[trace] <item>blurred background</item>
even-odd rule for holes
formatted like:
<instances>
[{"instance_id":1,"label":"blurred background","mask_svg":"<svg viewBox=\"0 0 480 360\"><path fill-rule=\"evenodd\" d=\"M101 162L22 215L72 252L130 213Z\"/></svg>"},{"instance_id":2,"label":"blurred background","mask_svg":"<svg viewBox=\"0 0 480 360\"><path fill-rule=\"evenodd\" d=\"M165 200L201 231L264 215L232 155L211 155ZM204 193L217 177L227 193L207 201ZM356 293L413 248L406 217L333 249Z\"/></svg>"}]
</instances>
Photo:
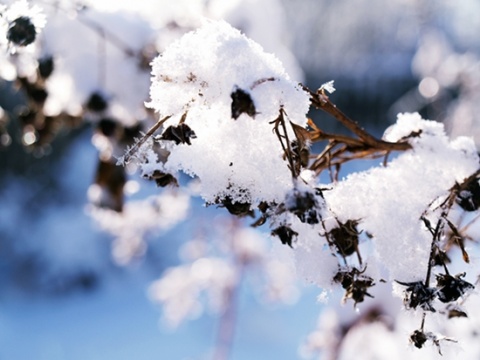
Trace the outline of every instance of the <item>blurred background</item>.
<instances>
[{"instance_id":1,"label":"blurred background","mask_svg":"<svg viewBox=\"0 0 480 360\"><path fill-rule=\"evenodd\" d=\"M219 325L218 316L205 311L174 330L162 320L162 312L152 294L152 284L168 269L180 263L183 246L194 238L216 236L207 224L224 220L226 209L206 208L200 199L157 187L153 181L142 179L133 167L118 171L115 162L129 144L154 122L154 116L142 106L148 99L150 61L176 38L200 25L203 17L228 21L282 60L290 76L314 90L329 80L335 80L336 91L330 98L340 109L379 137L400 112L420 112L424 118L443 121L451 137L466 134L480 141L477 112L480 102L480 3L475 0L391 0L261 0L133 1L30 1L27 16L38 16L31 8L37 4L46 16L47 24L38 34L33 48L12 53L6 47L0 61L0 333L0 359L210 359ZM242 281L237 305L232 359L298 359L298 347L315 326L322 305L316 300L321 290L296 282L285 300L274 304L258 300L256 284ZM343 131L324 115L311 114L324 130Z\"/></svg>"}]
</instances>

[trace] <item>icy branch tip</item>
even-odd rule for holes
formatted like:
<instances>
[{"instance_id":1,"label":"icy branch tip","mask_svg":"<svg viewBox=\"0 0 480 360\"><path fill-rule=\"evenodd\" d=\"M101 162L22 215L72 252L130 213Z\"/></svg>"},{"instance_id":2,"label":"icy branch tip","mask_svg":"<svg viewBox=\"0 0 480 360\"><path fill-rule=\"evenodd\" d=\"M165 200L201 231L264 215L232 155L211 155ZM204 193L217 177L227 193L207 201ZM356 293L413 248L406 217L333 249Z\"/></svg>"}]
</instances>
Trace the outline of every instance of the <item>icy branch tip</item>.
<instances>
[{"instance_id":1,"label":"icy branch tip","mask_svg":"<svg viewBox=\"0 0 480 360\"><path fill-rule=\"evenodd\" d=\"M332 80L327 82L323 84L322 84L319 90L320 91L324 90L331 94L332 93L336 90L334 86L334 80Z\"/></svg>"}]
</instances>

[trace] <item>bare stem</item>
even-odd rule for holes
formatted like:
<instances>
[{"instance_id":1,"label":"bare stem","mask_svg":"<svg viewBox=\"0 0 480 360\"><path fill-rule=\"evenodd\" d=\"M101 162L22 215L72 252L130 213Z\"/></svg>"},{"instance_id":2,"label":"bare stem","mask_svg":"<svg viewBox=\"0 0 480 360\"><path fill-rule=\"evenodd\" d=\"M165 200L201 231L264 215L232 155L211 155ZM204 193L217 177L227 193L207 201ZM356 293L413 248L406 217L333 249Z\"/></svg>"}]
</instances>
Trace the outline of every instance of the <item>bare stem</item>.
<instances>
[{"instance_id":1,"label":"bare stem","mask_svg":"<svg viewBox=\"0 0 480 360\"><path fill-rule=\"evenodd\" d=\"M161 125L171 117L171 115L169 115L160 120L148 130L148 132L136 143L129 149L124 157L124 163L128 163L130 159L138 150L155 132Z\"/></svg>"},{"instance_id":2,"label":"bare stem","mask_svg":"<svg viewBox=\"0 0 480 360\"><path fill-rule=\"evenodd\" d=\"M434 231L433 232L433 237L431 245L431 249L428 264L426 277L425 282L425 287L429 287L431 275L431 272L434 260L435 251L437 247L437 241L439 238L443 224L442 218L441 217L438 221ZM432 232L430 228L429 230Z\"/></svg>"},{"instance_id":3,"label":"bare stem","mask_svg":"<svg viewBox=\"0 0 480 360\"><path fill-rule=\"evenodd\" d=\"M336 105L332 103L328 96L322 91L315 93L310 90L306 87L302 85L303 89L311 95L311 102L315 107L328 113L350 130L362 139L364 143L372 147L374 147L380 150L396 151L402 151L411 149L411 145L406 142L397 142L393 143L377 139L364 130L359 124L351 119L340 110L338 109Z\"/></svg>"},{"instance_id":4,"label":"bare stem","mask_svg":"<svg viewBox=\"0 0 480 360\"><path fill-rule=\"evenodd\" d=\"M284 117L285 113L283 109L284 108L280 108L279 115L276 120L273 121L274 125L274 130L281 144L282 148L289 163L289 165L293 178L297 178L298 174L296 174L294 162L292 158L292 153L285 123L285 119ZM285 145L280 133L279 128L280 123L284 133L283 139L284 137L286 144Z\"/></svg>"},{"instance_id":5,"label":"bare stem","mask_svg":"<svg viewBox=\"0 0 480 360\"><path fill-rule=\"evenodd\" d=\"M313 121L309 121L309 125L314 129L310 132L310 141L315 142L324 140L328 140L327 150L321 153L309 168L318 174L324 169L329 168L333 165L338 168L344 163L348 161L363 158L373 158L384 157L392 151L404 151L412 148L406 140L397 142L388 142L376 138L363 129L359 124L351 119L340 110L330 100L322 89L317 92L313 92L306 87L302 85L303 89L310 94L312 105L332 116L344 126L357 136L353 137L337 134L331 134L324 132L317 127ZM343 145L335 150L334 149L337 145Z\"/></svg>"},{"instance_id":6,"label":"bare stem","mask_svg":"<svg viewBox=\"0 0 480 360\"><path fill-rule=\"evenodd\" d=\"M214 355L212 360L226 360L228 359L232 349L236 322L236 314L237 308L236 306L237 294L240 284L238 283L225 291L225 299L227 306L219 321L219 326L217 336L217 343Z\"/></svg>"}]
</instances>

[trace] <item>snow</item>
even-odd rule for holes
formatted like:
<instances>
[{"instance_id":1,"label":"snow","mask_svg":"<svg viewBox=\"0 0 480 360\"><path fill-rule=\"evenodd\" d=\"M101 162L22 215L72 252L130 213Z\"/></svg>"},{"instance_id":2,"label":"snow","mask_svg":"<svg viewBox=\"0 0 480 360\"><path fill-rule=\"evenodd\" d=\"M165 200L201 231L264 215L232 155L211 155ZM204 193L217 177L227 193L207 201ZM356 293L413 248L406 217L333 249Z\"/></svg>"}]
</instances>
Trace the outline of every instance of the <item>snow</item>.
<instances>
[{"instance_id":1,"label":"snow","mask_svg":"<svg viewBox=\"0 0 480 360\"><path fill-rule=\"evenodd\" d=\"M431 237L420 218L427 211L430 204L439 197L447 195L447 191L457 182L462 181L477 170L478 159L473 141L464 137L449 141L444 132L442 124L432 121L425 121L417 114L401 114L398 119L397 124L388 129L385 136L385 140L394 141L421 130L421 135L412 138L413 150L401 154L384 167L380 166L367 171L349 175L345 180L341 181L330 191L325 191L325 198L332 212L342 219L361 219L361 229L371 234L375 250L375 261L389 270L388 278L404 281L418 280L423 278L429 257Z\"/></svg>"},{"instance_id":2,"label":"snow","mask_svg":"<svg viewBox=\"0 0 480 360\"><path fill-rule=\"evenodd\" d=\"M67 13L52 11L37 48L31 47L14 59L3 60L2 74L12 80L17 74L36 82L37 56L55 55L55 73L44 81L49 94L44 110L47 115L81 114L91 93L102 93L110 103L108 110L99 114L87 113L91 120L110 115L128 127L148 114L143 108L148 90L148 48L163 49L173 38L189 29L197 28L172 43L152 63L150 101L146 104L163 120L163 136L151 136L134 155L141 174L147 177L157 171L180 177L183 172L198 181L198 193L208 205L245 204L252 209L267 202L270 226L285 226L295 235L277 258L271 258L269 241L279 239L249 228L239 220L208 223L210 244L204 244L195 236L189 239L184 228L171 235L188 241L182 251L182 263L167 270L148 290L150 299L163 305L165 321L174 326L198 316L207 308L219 314L228 307L229 295L243 289L245 279L255 284L255 291L265 298L287 303L297 300L296 276L322 288L321 299L338 285L333 279L340 269L373 281L422 281L429 270L432 231L424 224L448 217L462 225L466 223L459 208L441 209L437 206L454 193L452 189L478 169L478 153L470 137L448 138L441 124L412 113L399 114L397 122L385 132L384 141L408 141L412 148L396 155L387 162L329 184L316 183L314 173L304 169L299 176L287 161L285 148L296 135L293 126L306 127L310 96L297 83L299 72L290 78L280 60L226 22L201 19L203 12L219 17L227 14L238 23L253 16L251 8L241 15L239 2L190 2L187 16L182 16L183 1L177 2L157 17L153 16L160 3L146 2L135 12L128 3L101 2ZM146 256L148 237L165 233L188 216L191 188L164 191L143 201L128 201L122 214L92 207L89 212L103 230L114 236L112 255L119 265ZM53 209L42 209L52 237L43 241L41 249L34 239L11 246L15 251L38 252L50 263L41 275L48 282L57 272L67 277L69 265L74 264L100 271L105 268L93 243L95 237L81 238L86 216L78 217L75 223L68 222L80 212L66 206L58 216ZM406 340L423 314L400 312L393 328L389 321L368 323L369 302L347 312L353 321L338 358L384 356L395 346L400 354L410 351L400 339ZM471 76L478 60L472 56L446 56L452 52L443 38L425 38L412 67L425 78L418 87L424 98L435 98L445 87L454 86L463 73ZM21 319L24 310L37 324L48 323L40 312L55 320L51 306L13 300L6 294L6 327L0 330L22 356L32 357L12 340L11 329L29 334L22 326L9 325L8 318ZM105 298L92 300L95 308L100 303L101 312L114 309L119 296L129 304L120 310L134 306L126 292L145 295L147 284L135 278L141 283L102 291ZM37 32L45 25L39 9L21 0L5 10L3 29L21 13L31 17ZM447 343L448 356L458 350L448 342L449 331L442 324L442 317L449 308L427 317L427 337ZM55 336L50 345L32 346L45 357L71 357ZM117 156L119 149L111 141L97 136L93 139L105 156ZM320 325L328 335L345 324L346 312L338 319L328 318ZM354 246L344 253L333 232L343 226ZM465 294L461 301L472 315L475 324L478 298ZM460 229L466 240L477 237L479 227L467 225ZM21 206L0 212L6 220L21 218ZM40 222L18 232L24 237L43 232ZM263 2L263 8L274 7L273 17L277 21L283 16L276 1ZM312 346L336 346L334 338L330 343L315 333ZM472 265L466 265L470 282L478 257L472 250ZM24 144L31 145L37 140L32 130L23 136ZM469 106L458 113L468 121L475 112ZM431 345L420 354L435 357L438 349ZM73 353L91 358L90 340L85 353L75 347ZM397 284L387 295L402 296L403 288ZM116 345L109 343L105 355L115 357ZM121 355L131 358L140 350L127 348ZM252 34L266 33L259 20ZM332 80L319 89L334 92ZM7 188L20 194L22 182ZM50 328L33 327L36 333L50 332ZM60 236L70 232L75 245ZM67 26L71 37L58 35ZM82 322L84 315L74 319L74 326ZM468 333L465 324L455 331ZM7 357L17 351L6 347ZM161 28L164 32L159 38L153 35ZM436 60L427 64L433 51ZM64 327L61 319L52 326ZM83 337L74 331L76 342ZM166 129L176 137L169 140ZM120 321L134 323L128 316ZM318 59L330 56L326 50ZM386 303L393 299L379 296ZM246 1L251 7L259 2ZM378 297L377 286L371 292ZM351 317L358 308L359 317ZM282 27L275 21L275 31ZM72 39L77 40L73 52Z\"/></svg>"},{"instance_id":3,"label":"snow","mask_svg":"<svg viewBox=\"0 0 480 360\"><path fill-rule=\"evenodd\" d=\"M223 21L208 22L200 29L185 35L154 60L150 106L163 117L173 115L164 126L175 125L186 114L185 122L196 134L190 145L184 144L177 145L163 144L170 153L166 164L159 164L159 170L174 174L180 170L201 180L201 195L208 202L214 203L228 196L235 202L258 202L281 200L291 183L290 173L282 156L282 149L270 123L278 117L282 107L289 120L297 124L305 125L309 102L307 94L291 81L278 60L272 55L264 53L261 47ZM232 119L232 96L239 89L247 93L254 105L254 114L241 113L237 120Z\"/></svg>"}]
</instances>

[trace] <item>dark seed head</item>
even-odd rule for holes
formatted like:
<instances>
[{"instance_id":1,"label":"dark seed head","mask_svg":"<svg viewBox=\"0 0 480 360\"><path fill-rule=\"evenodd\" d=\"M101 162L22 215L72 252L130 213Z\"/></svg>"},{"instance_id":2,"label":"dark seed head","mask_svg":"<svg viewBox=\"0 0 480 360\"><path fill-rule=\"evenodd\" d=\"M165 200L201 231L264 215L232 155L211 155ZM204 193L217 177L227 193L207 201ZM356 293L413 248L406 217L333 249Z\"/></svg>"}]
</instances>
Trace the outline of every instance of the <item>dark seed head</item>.
<instances>
[{"instance_id":1,"label":"dark seed head","mask_svg":"<svg viewBox=\"0 0 480 360\"><path fill-rule=\"evenodd\" d=\"M276 236L280 238L282 244L292 247L292 243L293 237L298 235L298 233L293 230L289 227L284 225L278 227L271 232L272 236Z\"/></svg>"},{"instance_id":2,"label":"dark seed head","mask_svg":"<svg viewBox=\"0 0 480 360\"><path fill-rule=\"evenodd\" d=\"M187 124L183 123L176 126L171 126L167 127L160 137L161 140L167 140L174 141L176 145L181 143L191 145L190 139L197 138L195 133Z\"/></svg>"},{"instance_id":3,"label":"dark seed head","mask_svg":"<svg viewBox=\"0 0 480 360\"><path fill-rule=\"evenodd\" d=\"M427 287L422 281L404 283L399 281L395 281L400 284L407 287L405 291L404 304L407 309L415 309L419 306L424 310L434 312L436 311L431 304L435 297L436 288Z\"/></svg>"},{"instance_id":4,"label":"dark seed head","mask_svg":"<svg viewBox=\"0 0 480 360\"><path fill-rule=\"evenodd\" d=\"M256 115L256 111L255 106L251 97L250 94L239 88L238 88L233 92L231 94L232 102L231 106L232 118L236 120L242 113L245 113L251 117L253 117Z\"/></svg>"},{"instance_id":5,"label":"dark seed head","mask_svg":"<svg viewBox=\"0 0 480 360\"><path fill-rule=\"evenodd\" d=\"M54 61L52 56L47 56L38 60L38 67L39 75L44 79L48 78L53 72L54 68Z\"/></svg>"},{"instance_id":6,"label":"dark seed head","mask_svg":"<svg viewBox=\"0 0 480 360\"><path fill-rule=\"evenodd\" d=\"M156 182L157 186L161 187L165 187L168 185L178 186L178 183L176 179L173 175L166 173L160 171L160 170L156 170L151 174L146 176L148 179L153 180Z\"/></svg>"},{"instance_id":7,"label":"dark seed head","mask_svg":"<svg viewBox=\"0 0 480 360\"><path fill-rule=\"evenodd\" d=\"M478 177L468 178L467 181L458 186L456 202L458 203L460 207L466 211L473 211L477 210L480 206L480 186Z\"/></svg>"},{"instance_id":8,"label":"dark seed head","mask_svg":"<svg viewBox=\"0 0 480 360\"><path fill-rule=\"evenodd\" d=\"M467 318L469 316L463 310L452 308L453 309L449 309L448 314L448 319L454 318L457 317L463 317Z\"/></svg>"},{"instance_id":9,"label":"dark seed head","mask_svg":"<svg viewBox=\"0 0 480 360\"><path fill-rule=\"evenodd\" d=\"M22 46L26 46L34 42L36 37L36 30L34 25L29 17L23 16L16 19L11 23L7 32L7 39L11 42L17 45Z\"/></svg>"},{"instance_id":10,"label":"dark seed head","mask_svg":"<svg viewBox=\"0 0 480 360\"><path fill-rule=\"evenodd\" d=\"M410 341L418 348L422 348L426 341L427 341L427 337L425 333L423 331L419 330L415 330L411 335L410 337Z\"/></svg>"},{"instance_id":11,"label":"dark seed head","mask_svg":"<svg viewBox=\"0 0 480 360\"><path fill-rule=\"evenodd\" d=\"M358 249L359 239L359 233L356 227L358 222L354 220L349 220L344 223L339 223L339 227L335 228L330 231L330 236L333 243L337 249L338 253L344 256L348 256L353 254Z\"/></svg>"},{"instance_id":12,"label":"dark seed head","mask_svg":"<svg viewBox=\"0 0 480 360\"><path fill-rule=\"evenodd\" d=\"M107 109L108 105L107 99L106 99L104 95L99 92L93 92L87 101L86 106L88 109L94 112L101 112Z\"/></svg>"},{"instance_id":13,"label":"dark seed head","mask_svg":"<svg viewBox=\"0 0 480 360\"><path fill-rule=\"evenodd\" d=\"M35 102L39 104L40 104L44 103L48 96L48 92L43 88L35 86L30 87L32 88L27 89L27 92L30 98Z\"/></svg>"},{"instance_id":14,"label":"dark seed head","mask_svg":"<svg viewBox=\"0 0 480 360\"><path fill-rule=\"evenodd\" d=\"M287 204L287 210L291 212L297 216L301 222L311 224L318 224L321 218L319 201L316 194L307 191L305 192L295 190L294 192L289 195L286 202Z\"/></svg>"},{"instance_id":15,"label":"dark seed head","mask_svg":"<svg viewBox=\"0 0 480 360\"><path fill-rule=\"evenodd\" d=\"M461 279L465 274L459 274L454 277L448 274L440 274L436 275L437 281L437 296L439 300L445 303L455 301L467 291L473 289L475 286L468 282Z\"/></svg>"},{"instance_id":16,"label":"dark seed head","mask_svg":"<svg viewBox=\"0 0 480 360\"><path fill-rule=\"evenodd\" d=\"M357 303L364 302L365 296L374 297L368 293L369 288L375 285L374 281L370 276L363 275L363 271L361 271L356 268L351 268L353 269L347 271L343 270L337 272L333 279L336 282L341 284L342 288L346 290L344 298L349 299L350 298L354 300L355 306Z\"/></svg>"},{"instance_id":17,"label":"dark seed head","mask_svg":"<svg viewBox=\"0 0 480 360\"><path fill-rule=\"evenodd\" d=\"M115 131L117 128L117 124L113 119L109 118L103 118L99 121L98 126L98 128L101 132L104 135L108 137L114 135Z\"/></svg>"},{"instance_id":18,"label":"dark seed head","mask_svg":"<svg viewBox=\"0 0 480 360\"><path fill-rule=\"evenodd\" d=\"M238 217L249 216L254 217L254 212L251 208L251 204L247 202L243 202L233 201L231 197L230 196L226 196L225 198L220 201L219 200L220 207L224 207L225 208L233 215L240 216Z\"/></svg>"}]
</instances>

